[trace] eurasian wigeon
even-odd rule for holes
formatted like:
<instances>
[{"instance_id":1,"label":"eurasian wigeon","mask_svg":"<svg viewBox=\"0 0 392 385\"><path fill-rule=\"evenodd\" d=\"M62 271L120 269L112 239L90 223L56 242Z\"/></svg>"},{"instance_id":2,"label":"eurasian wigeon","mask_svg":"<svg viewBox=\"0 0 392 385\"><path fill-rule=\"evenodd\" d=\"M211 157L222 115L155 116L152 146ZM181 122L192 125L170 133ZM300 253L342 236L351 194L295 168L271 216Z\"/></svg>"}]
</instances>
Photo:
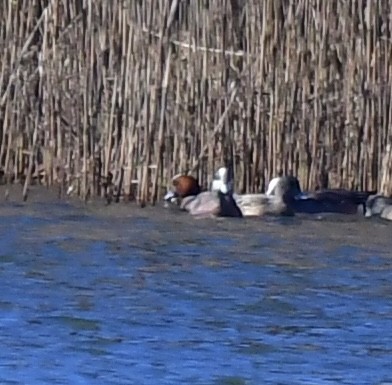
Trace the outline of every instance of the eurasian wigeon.
<instances>
[{"instance_id":1,"label":"eurasian wigeon","mask_svg":"<svg viewBox=\"0 0 392 385\"><path fill-rule=\"evenodd\" d=\"M165 201L173 203L178 203L181 209L187 211L192 215L199 217L217 216L222 217L242 217L242 214L235 201L232 194L232 181L229 176L227 167L221 167L214 176L210 191L201 192L200 186L198 182L194 177L183 175L178 175L173 178L172 182L174 189L165 195Z\"/></svg>"}]
</instances>

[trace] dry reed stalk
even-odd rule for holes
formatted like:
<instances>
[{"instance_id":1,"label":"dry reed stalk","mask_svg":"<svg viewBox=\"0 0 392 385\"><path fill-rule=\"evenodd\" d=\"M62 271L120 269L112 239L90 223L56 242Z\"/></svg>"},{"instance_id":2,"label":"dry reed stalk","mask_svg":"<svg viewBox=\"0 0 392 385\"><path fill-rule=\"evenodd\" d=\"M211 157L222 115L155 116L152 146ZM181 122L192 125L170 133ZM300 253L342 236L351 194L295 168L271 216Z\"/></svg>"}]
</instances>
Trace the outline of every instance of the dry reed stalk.
<instances>
[{"instance_id":1,"label":"dry reed stalk","mask_svg":"<svg viewBox=\"0 0 392 385\"><path fill-rule=\"evenodd\" d=\"M392 11L392 5L387 2L301 0L294 2L279 0L256 1L218 0L211 2L152 1L132 2L126 8L117 0L111 3L104 1L32 2L22 0L18 2L7 1L0 4L0 45L2 52L0 68L0 172L15 182L25 178L25 186L34 183L43 166L47 185L75 184L75 189L85 200L89 193L102 194L101 181L112 173L117 193L134 196L141 205L159 200L173 175L179 172L192 172L206 188L216 168L233 157L237 191L260 192L279 169L297 174L305 190L314 188L318 173L325 168L329 171L332 186L367 189L379 187L386 193L392 193L390 172L392 160L387 157L391 134L392 71L390 67L392 34L388 17ZM229 88L235 83L235 92Z\"/></svg>"},{"instance_id":2,"label":"dry reed stalk","mask_svg":"<svg viewBox=\"0 0 392 385\"><path fill-rule=\"evenodd\" d=\"M38 134L38 119L39 121L38 115L37 115L35 123L35 127L34 131L33 136L29 158L28 168L22 194L23 198L23 201L26 201L28 197L28 191L32 176L32 172L34 164L34 161L36 149Z\"/></svg>"}]
</instances>

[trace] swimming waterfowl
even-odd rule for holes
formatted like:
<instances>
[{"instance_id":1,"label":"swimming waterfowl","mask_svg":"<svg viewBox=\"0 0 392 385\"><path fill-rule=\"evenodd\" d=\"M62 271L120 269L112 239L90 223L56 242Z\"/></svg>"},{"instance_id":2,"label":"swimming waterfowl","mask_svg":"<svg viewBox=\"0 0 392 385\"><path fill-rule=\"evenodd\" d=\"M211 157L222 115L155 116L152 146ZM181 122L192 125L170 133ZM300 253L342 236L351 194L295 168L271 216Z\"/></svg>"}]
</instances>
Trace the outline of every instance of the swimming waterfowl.
<instances>
[{"instance_id":1,"label":"swimming waterfowl","mask_svg":"<svg viewBox=\"0 0 392 385\"><path fill-rule=\"evenodd\" d=\"M270 183L272 183L271 189L268 189L268 194L232 194L244 216L254 216L275 215L290 216L294 215L294 210L292 209L292 205L297 195L301 193L298 187L296 178L288 176L281 176L273 179Z\"/></svg>"},{"instance_id":2,"label":"swimming waterfowl","mask_svg":"<svg viewBox=\"0 0 392 385\"><path fill-rule=\"evenodd\" d=\"M298 179L292 176L297 182L298 190L301 192L297 195L292 203L292 207L295 212L302 213L332 213L357 214L359 206L365 207L366 201L373 192L361 191L353 191L342 189L329 189L324 186L313 192L303 193L300 186ZM273 190L271 194L275 194Z\"/></svg>"},{"instance_id":3,"label":"swimming waterfowl","mask_svg":"<svg viewBox=\"0 0 392 385\"><path fill-rule=\"evenodd\" d=\"M366 202L366 206L365 217L369 218L375 215L381 216L382 213L387 216L389 215L387 214L390 210L386 210L387 208L392 207L392 198L388 197L379 194L375 194L369 196Z\"/></svg>"},{"instance_id":4,"label":"swimming waterfowl","mask_svg":"<svg viewBox=\"0 0 392 385\"><path fill-rule=\"evenodd\" d=\"M221 167L216 173L213 180L210 191L201 192L200 186L195 178L186 178L183 175L174 177L173 180L174 191L169 191L166 195L164 200L174 202L176 199L181 209L187 211L192 215L200 217L212 216L229 217L242 217L242 213L233 198L232 191L232 181L229 176L227 167Z\"/></svg>"}]
</instances>

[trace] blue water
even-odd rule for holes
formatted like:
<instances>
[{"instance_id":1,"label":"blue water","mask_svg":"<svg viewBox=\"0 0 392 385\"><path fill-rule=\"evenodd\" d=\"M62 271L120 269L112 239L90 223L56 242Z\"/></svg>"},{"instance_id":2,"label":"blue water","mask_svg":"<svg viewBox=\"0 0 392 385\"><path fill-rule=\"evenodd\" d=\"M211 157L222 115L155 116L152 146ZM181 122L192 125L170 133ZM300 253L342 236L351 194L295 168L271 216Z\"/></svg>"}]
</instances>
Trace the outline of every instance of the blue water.
<instances>
[{"instance_id":1,"label":"blue water","mask_svg":"<svg viewBox=\"0 0 392 385\"><path fill-rule=\"evenodd\" d=\"M195 384L228 385L255 384L392 384L392 223L358 219L327 219L323 221L303 217L284 220L196 220L185 215L178 216L161 208L136 209L128 205L98 208L77 206L63 202L18 204L1 203L0 211L0 384Z\"/></svg>"}]
</instances>

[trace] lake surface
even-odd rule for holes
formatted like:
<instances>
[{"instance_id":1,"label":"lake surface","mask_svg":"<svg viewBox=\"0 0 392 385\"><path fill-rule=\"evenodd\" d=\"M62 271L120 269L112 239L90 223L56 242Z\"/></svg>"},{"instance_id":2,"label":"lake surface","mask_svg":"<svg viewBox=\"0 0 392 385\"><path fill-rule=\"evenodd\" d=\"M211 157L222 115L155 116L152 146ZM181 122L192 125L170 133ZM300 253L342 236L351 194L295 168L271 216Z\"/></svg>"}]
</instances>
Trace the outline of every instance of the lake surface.
<instances>
[{"instance_id":1,"label":"lake surface","mask_svg":"<svg viewBox=\"0 0 392 385\"><path fill-rule=\"evenodd\" d=\"M0 200L0 384L202 384L210 385L311 384L392 384L392 223L354 216L314 216L277 219L197 219L158 207L141 209L129 204L105 205L100 202L88 203L61 201L38 189L27 203Z\"/></svg>"}]
</instances>

